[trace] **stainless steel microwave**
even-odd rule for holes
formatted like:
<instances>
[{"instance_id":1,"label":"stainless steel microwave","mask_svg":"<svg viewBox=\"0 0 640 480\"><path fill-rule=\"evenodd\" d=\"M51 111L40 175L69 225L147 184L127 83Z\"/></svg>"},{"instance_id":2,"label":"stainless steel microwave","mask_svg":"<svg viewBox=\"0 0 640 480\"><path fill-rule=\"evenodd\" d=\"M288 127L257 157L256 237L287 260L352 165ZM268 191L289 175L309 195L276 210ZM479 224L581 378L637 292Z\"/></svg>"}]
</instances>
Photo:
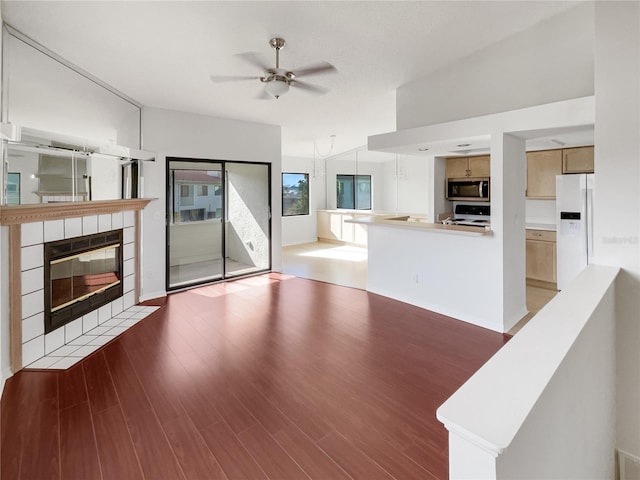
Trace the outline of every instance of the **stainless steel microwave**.
<instances>
[{"instance_id":1,"label":"stainless steel microwave","mask_svg":"<svg viewBox=\"0 0 640 480\"><path fill-rule=\"evenodd\" d=\"M446 186L446 198L450 200L481 201L486 201L490 200L490 178L473 178L459 179L448 179Z\"/></svg>"}]
</instances>

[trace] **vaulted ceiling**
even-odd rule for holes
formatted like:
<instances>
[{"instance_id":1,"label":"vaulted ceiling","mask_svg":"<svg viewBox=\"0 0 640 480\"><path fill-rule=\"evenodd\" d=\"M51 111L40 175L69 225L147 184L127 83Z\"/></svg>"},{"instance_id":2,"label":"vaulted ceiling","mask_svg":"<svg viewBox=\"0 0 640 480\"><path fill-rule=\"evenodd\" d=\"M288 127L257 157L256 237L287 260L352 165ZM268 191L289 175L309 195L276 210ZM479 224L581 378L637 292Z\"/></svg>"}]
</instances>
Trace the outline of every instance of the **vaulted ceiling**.
<instances>
[{"instance_id":1,"label":"vaulted ceiling","mask_svg":"<svg viewBox=\"0 0 640 480\"><path fill-rule=\"evenodd\" d=\"M327 1L225 1L3 1L2 6L3 20L24 34L144 105L282 126L283 156L313 157L313 141L326 151L330 135L335 135L335 154L365 144L367 136L395 130L395 89L573 6L576 2L558 1ZM288 43L281 53L281 66L292 71L324 60L337 68L336 74L305 77L308 82L331 89L328 94L318 96L302 90L292 90L277 100L255 98L263 87L258 79L229 83L211 83L209 75L261 75L260 71L235 54L254 51L268 65L274 64L274 53L267 41L274 36L283 37Z\"/></svg>"}]
</instances>

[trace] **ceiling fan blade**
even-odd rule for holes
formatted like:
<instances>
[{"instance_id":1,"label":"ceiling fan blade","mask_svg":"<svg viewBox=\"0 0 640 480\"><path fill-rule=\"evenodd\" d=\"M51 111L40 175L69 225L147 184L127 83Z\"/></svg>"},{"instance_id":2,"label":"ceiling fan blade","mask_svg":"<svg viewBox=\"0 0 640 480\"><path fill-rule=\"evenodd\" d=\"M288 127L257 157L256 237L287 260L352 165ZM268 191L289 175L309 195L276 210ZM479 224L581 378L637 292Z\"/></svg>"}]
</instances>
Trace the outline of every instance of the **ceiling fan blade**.
<instances>
[{"instance_id":1,"label":"ceiling fan blade","mask_svg":"<svg viewBox=\"0 0 640 480\"><path fill-rule=\"evenodd\" d=\"M219 75L210 75L210 80L215 83L228 82L232 81L253 80L261 78L257 76L249 76Z\"/></svg>"},{"instance_id":2,"label":"ceiling fan blade","mask_svg":"<svg viewBox=\"0 0 640 480\"><path fill-rule=\"evenodd\" d=\"M330 89L305 82L302 82L296 79L290 82L291 86L319 95L323 95L329 92Z\"/></svg>"},{"instance_id":3,"label":"ceiling fan blade","mask_svg":"<svg viewBox=\"0 0 640 480\"><path fill-rule=\"evenodd\" d=\"M255 52L245 52L243 53L236 54L236 56L242 59L246 62L260 69L261 73L267 70L272 67L267 65L261 55Z\"/></svg>"},{"instance_id":4,"label":"ceiling fan blade","mask_svg":"<svg viewBox=\"0 0 640 480\"><path fill-rule=\"evenodd\" d=\"M311 75L326 74L331 73L335 73L338 71L334 66L327 62L321 62L302 69L298 69L292 70L296 76Z\"/></svg>"}]
</instances>

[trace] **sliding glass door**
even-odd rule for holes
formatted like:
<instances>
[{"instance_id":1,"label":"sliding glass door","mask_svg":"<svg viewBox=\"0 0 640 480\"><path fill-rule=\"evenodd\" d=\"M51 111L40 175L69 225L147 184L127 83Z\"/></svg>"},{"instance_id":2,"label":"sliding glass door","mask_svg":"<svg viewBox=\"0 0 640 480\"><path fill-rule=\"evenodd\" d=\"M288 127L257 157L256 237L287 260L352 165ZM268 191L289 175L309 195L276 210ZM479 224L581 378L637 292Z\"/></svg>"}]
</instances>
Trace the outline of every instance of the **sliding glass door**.
<instances>
[{"instance_id":1,"label":"sliding glass door","mask_svg":"<svg viewBox=\"0 0 640 480\"><path fill-rule=\"evenodd\" d=\"M168 220L168 288L171 289L223 278L223 171L221 163L175 161L169 161L169 185L167 193L169 211Z\"/></svg>"},{"instance_id":2,"label":"sliding glass door","mask_svg":"<svg viewBox=\"0 0 640 480\"><path fill-rule=\"evenodd\" d=\"M225 230L225 248L226 252L225 273L227 277L241 275L269 269L270 265L270 196L269 165L265 164L233 163L225 163L227 211Z\"/></svg>"},{"instance_id":3,"label":"sliding glass door","mask_svg":"<svg viewBox=\"0 0 640 480\"><path fill-rule=\"evenodd\" d=\"M208 161L169 158L167 172L167 289L171 290L248 274L270 269L271 234L270 229L270 169L268 164Z\"/></svg>"}]
</instances>

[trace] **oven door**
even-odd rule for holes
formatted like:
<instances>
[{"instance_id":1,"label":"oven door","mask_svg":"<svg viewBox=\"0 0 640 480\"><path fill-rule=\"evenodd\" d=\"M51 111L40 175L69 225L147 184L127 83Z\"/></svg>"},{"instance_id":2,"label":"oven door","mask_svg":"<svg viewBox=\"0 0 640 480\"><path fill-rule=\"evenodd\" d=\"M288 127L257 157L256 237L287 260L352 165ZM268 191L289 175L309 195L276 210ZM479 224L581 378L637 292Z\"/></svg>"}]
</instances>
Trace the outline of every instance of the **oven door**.
<instances>
[{"instance_id":1,"label":"oven door","mask_svg":"<svg viewBox=\"0 0 640 480\"><path fill-rule=\"evenodd\" d=\"M474 179L448 179L446 189L447 195L447 199L452 200L481 201L488 201L489 197L490 183L488 178L476 178Z\"/></svg>"}]
</instances>

